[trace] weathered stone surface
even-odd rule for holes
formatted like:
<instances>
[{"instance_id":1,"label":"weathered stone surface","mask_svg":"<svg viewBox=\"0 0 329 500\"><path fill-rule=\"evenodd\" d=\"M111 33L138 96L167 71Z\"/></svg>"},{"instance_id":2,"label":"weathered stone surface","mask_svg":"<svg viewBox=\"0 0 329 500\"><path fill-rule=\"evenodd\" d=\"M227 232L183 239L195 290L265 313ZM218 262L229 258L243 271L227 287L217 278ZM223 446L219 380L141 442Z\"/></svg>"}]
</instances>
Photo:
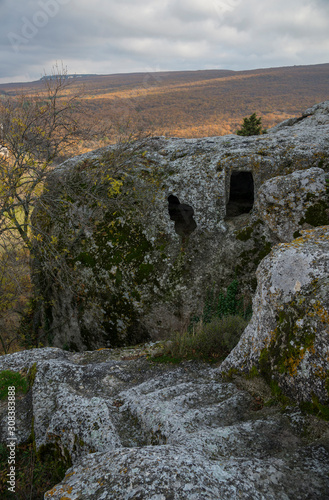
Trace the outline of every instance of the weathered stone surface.
<instances>
[{"instance_id":1,"label":"weathered stone surface","mask_svg":"<svg viewBox=\"0 0 329 500\"><path fill-rule=\"evenodd\" d=\"M272 231L277 235L281 242L287 242L291 241L297 237L300 230L309 228L313 226L320 226L329 224L329 205L326 179L329 175L325 173L323 169L317 168L313 168L303 171L297 171L285 176L278 176L265 182L261 187L258 193L256 205L256 213Z\"/></svg>"},{"instance_id":2,"label":"weathered stone surface","mask_svg":"<svg viewBox=\"0 0 329 500\"><path fill-rule=\"evenodd\" d=\"M51 452L55 447L66 461L71 460L72 465L62 482L45 494L45 498L129 500L133 498L187 500L193 499L230 500L235 498L264 500L325 498L329 490L329 457L328 424L302 414L298 408L291 407L282 412L277 406L263 406L264 400L270 399L269 391L261 380L243 381L246 390L232 382L222 381L221 369L189 361L177 367L154 365L145 358L145 353L157 347L145 346L141 349L116 351L106 349L99 351L74 354L55 349L37 349L0 357L0 370L9 369L26 372L33 364L36 368L34 383L27 395L17 397L29 407L30 420L25 422L25 431L20 435L19 442L24 442L23 434L29 435L33 424L36 448ZM1 442L6 440L6 405L0 406Z\"/></svg>"},{"instance_id":3,"label":"weathered stone surface","mask_svg":"<svg viewBox=\"0 0 329 500\"><path fill-rule=\"evenodd\" d=\"M75 199L76 183L67 194L72 178L87 182L94 169L106 163L104 154L113 151L110 147L68 160L56 169L49 195L56 194L58 211L63 202L64 210L52 219L40 209L36 217L41 225L40 234L53 235L55 250L65 259L63 252L67 248L72 268L69 285L58 285L59 272L50 268L45 259L35 259L36 269L35 279L39 281L47 304L42 310L44 342L61 347L82 350L139 342L150 336L154 339L162 338L174 329L184 328L191 315L200 313L207 289L213 285L215 293L227 287L237 274L244 294L250 296L254 293L255 271L260 261L276 243L291 240L291 233L304 228L317 208L324 213L324 171L328 171L329 127L329 101L307 110L301 118L283 123L262 136L244 137L234 135L199 139L185 139L157 137L149 140L140 154L133 157L134 173L128 180L136 182L135 201L118 215L84 206L83 200ZM191 207L194 214L187 232L169 217L168 195L176 197L182 205ZM234 200L229 199L231 178L239 179L238 174L247 173L252 194L238 184L234 189ZM284 207L275 221L273 202L282 186ZM79 219L86 213L91 214L83 234L79 226ZM316 177L302 194L295 191L315 173ZM255 198L255 206L249 214L245 212ZM71 240L64 241L70 230ZM295 172L311 169L309 173ZM284 176L271 181L275 176Z\"/></svg>"},{"instance_id":4,"label":"weathered stone surface","mask_svg":"<svg viewBox=\"0 0 329 500\"><path fill-rule=\"evenodd\" d=\"M257 271L258 286L253 302L253 316L238 344L223 363L222 370L227 372L230 368L248 371L255 366L271 379L276 380L284 393L299 402L312 402L315 396L322 404L328 405L329 399L329 226L325 226L302 232L302 236L289 243L277 245L261 263Z\"/></svg>"},{"instance_id":5,"label":"weathered stone surface","mask_svg":"<svg viewBox=\"0 0 329 500\"><path fill-rule=\"evenodd\" d=\"M295 498L299 500L327 497L326 475L327 470L325 462L328 456L323 448L310 450L306 455L296 453L288 464L281 459L258 459L234 458L227 460L221 458L219 463L215 461L209 463L204 456L195 451L186 451L177 446L155 446L141 449L119 450L113 453L95 454L84 458L79 465L69 470L65 480L47 493L44 498L67 498L123 500L142 498L156 500L197 500L201 499L212 500L250 499L261 500L278 500L282 498ZM317 472L311 475L308 470L310 462Z\"/></svg>"}]
</instances>

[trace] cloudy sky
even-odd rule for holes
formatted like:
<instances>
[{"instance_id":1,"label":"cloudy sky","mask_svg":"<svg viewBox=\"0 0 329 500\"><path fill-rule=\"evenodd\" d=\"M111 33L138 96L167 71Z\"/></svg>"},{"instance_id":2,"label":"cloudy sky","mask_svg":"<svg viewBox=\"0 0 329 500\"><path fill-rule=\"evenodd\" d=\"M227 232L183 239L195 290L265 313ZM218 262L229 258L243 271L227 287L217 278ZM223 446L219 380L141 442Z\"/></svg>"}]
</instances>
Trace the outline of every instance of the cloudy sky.
<instances>
[{"instance_id":1,"label":"cloudy sky","mask_svg":"<svg viewBox=\"0 0 329 500\"><path fill-rule=\"evenodd\" d=\"M240 70L258 68L325 63L329 63L329 0L0 0L0 83L40 79L45 70L49 74L55 62L63 62L69 73L93 73L104 74L177 70L220 69Z\"/></svg>"}]
</instances>

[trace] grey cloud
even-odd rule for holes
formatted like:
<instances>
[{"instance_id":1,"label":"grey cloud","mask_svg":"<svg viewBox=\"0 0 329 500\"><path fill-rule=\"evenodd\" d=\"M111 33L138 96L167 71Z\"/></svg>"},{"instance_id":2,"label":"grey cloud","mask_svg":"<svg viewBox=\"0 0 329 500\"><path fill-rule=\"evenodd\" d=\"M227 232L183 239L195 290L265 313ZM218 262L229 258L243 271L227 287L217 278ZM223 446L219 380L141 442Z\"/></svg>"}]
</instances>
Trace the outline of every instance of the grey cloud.
<instances>
[{"instance_id":1,"label":"grey cloud","mask_svg":"<svg viewBox=\"0 0 329 500\"><path fill-rule=\"evenodd\" d=\"M56 60L63 60L70 72L118 72L145 71L149 66L167 70L215 68L244 69L277 65L321 63L328 61L329 41L329 9L328 0L278 0L274 2L262 2L256 0L147 0L65 0L0 0L0 77L9 79L28 74L36 78Z\"/></svg>"}]
</instances>

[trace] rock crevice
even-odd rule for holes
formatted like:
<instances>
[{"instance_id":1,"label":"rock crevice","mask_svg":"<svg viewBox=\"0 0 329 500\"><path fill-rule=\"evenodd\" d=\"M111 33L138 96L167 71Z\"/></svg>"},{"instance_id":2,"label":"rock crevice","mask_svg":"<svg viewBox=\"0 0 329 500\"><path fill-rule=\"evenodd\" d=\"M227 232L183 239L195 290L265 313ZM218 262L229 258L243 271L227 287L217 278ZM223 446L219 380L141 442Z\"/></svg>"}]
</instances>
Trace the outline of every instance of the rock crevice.
<instances>
[{"instance_id":1,"label":"rock crevice","mask_svg":"<svg viewBox=\"0 0 329 500\"><path fill-rule=\"evenodd\" d=\"M31 419L24 423L25 429L20 435L19 442L24 442L24 435L29 434L33 420L36 449L55 450L73 462L63 481L45 494L45 498L115 499L144 498L170 498L174 500L251 498L262 500L325 498L329 488L329 449L326 434L329 430L325 422L319 424L313 417L304 415L296 408L291 407L282 412L279 407L263 405L269 393L260 380L254 379L248 391L222 379L220 369L193 362L176 367L156 365L146 359L145 354L155 348L145 345L142 350L136 350L137 359L127 361L124 349L117 357L112 349L74 354L55 349L39 349L3 356L0 360L0 370L8 369L26 372L34 363L36 374L30 392L19 399L28 406ZM0 409L1 443L6 441L6 410L3 404ZM260 398L262 405L255 403Z\"/></svg>"}]
</instances>

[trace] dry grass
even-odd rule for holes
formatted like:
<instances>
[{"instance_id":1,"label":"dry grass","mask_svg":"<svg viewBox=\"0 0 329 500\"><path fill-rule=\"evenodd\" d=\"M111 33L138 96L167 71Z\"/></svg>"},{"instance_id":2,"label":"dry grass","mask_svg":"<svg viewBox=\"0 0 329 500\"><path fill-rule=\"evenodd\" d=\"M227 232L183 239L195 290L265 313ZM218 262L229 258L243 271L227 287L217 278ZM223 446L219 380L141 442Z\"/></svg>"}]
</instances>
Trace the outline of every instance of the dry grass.
<instances>
[{"instance_id":1,"label":"dry grass","mask_svg":"<svg viewBox=\"0 0 329 500\"><path fill-rule=\"evenodd\" d=\"M226 357L229 353L237 344L242 334L248 323L248 321L237 315L231 315L220 318L213 318L207 325L200 322L196 324L191 332L186 331L182 333L174 333L169 344L165 349L163 353L165 357L171 357L177 360L190 359L201 359L209 361L217 361Z\"/></svg>"}]
</instances>

